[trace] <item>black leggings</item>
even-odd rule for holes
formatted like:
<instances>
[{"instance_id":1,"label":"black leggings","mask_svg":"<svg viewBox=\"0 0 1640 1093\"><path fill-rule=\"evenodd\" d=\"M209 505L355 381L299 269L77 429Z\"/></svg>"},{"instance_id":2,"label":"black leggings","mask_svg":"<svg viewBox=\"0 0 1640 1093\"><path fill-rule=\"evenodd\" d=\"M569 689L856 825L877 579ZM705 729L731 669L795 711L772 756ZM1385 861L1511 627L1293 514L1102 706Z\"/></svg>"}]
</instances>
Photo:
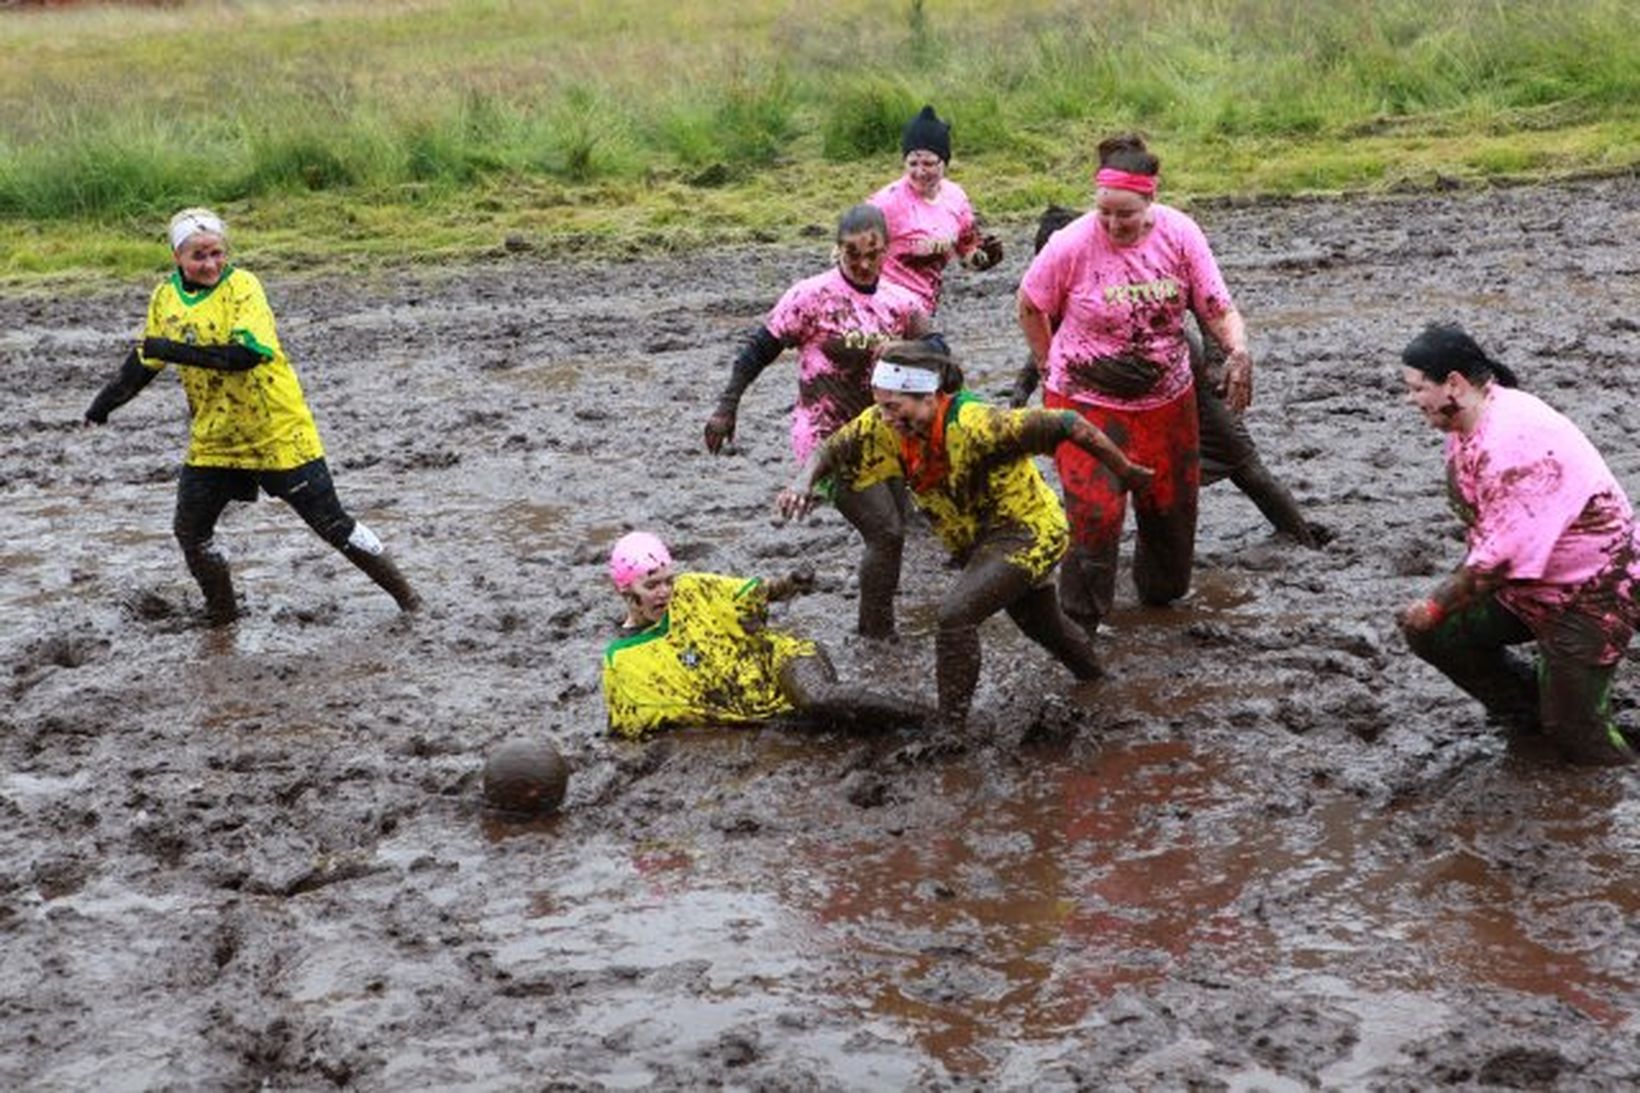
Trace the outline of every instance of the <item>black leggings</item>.
<instances>
[{"instance_id":1,"label":"black leggings","mask_svg":"<svg viewBox=\"0 0 1640 1093\"><path fill-rule=\"evenodd\" d=\"M229 501L255 501L258 489L284 501L323 539L338 550L345 548L356 522L339 501L325 460L320 458L289 470L269 471L184 465L179 478L173 529L186 557L191 558L209 547L218 520Z\"/></svg>"},{"instance_id":2,"label":"black leggings","mask_svg":"<svg viewBox=\"0 0 1640 1093\"><path fill-rule=\"evenodd\" d=\"M1007 558L1025 544L1017 538L998 538L979 544L941 604L936 644L939 715L945 724L960 725L965 721L977 683L981 657L978 624L1003 609L1023 633L1051 653L1080 680L1097 679L1102 673L1088 636L1062 613L1052 582L1038 582Z\"/></svg>"}]
</instances>

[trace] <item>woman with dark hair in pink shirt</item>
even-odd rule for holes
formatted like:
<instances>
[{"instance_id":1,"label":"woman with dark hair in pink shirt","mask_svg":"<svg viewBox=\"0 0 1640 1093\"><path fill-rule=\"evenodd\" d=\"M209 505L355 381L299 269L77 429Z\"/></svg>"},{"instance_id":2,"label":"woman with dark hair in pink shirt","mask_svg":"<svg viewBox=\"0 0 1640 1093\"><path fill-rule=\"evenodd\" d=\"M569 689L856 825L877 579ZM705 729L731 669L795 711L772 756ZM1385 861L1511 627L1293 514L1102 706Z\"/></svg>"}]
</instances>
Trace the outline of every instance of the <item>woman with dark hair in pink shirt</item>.
<instances>
[{"instance_id":1,"label":"woman with dark hair in pink shirt","mask_svg":"<svg viewBox=\"0 0 1640 1093\"><path fill-rule=\"evenodd\" d=\"M1640 618L1640 541L1630 501L1598 452L1575 424L1532 395L1519 391L1512 370L1490 358L1469 335L1456 326L1430 325L1402 353L1407 398L1430 426L1444 433L1449 501L1467 529L1464 561L1426 597L1403 608L1396 618L1410 648L1510 727L1544 732L1573 762L1616 765L1634 761L1635 753L1611 720L1610 695L1613 676ZM1536 670L1509 655L1508 646L1535 640L1539 662Z\"/></svg>"},{"instance_id":2,"label":"woman with dark hair in pink shirt","mask_svg":"<svg viewBox=\"0 0 1640 1093\"><path fill-rule=\"evenodd\" d=\"M1133 499L1138 531L1133 573L1141 602L1167 604L1188 592L1192 570L1200 471L1199 429L1185 316L1189 311L1226 352L1225 401L1239 414L1252 400L1252 367L1244 326L1201 229L1188 215L1156 201L1159 160L1134 133L1100 142L1094 210L1053 234L1029 268L1018 294L1019 323L1044 381L1046 407L1074 409L1107 434L1135 460L1156 469L1151 489ZM1074 542L1059 575L1064 609L1092 633L1110 609L1127 498L1108 470L1066 445L1055 456Z\"/></svg>"},{"instance_id":3,"label":"woman with dark hair in pink shirt","mask_svg":"<svg viewBox=\"0 0 1640 1093\"><path fill-rule=\"evenodd\" d=\"M705 447L715 455L734 437L740 400L748 386L789 347L797 348L797 398L792 410L791 442L794 458L801 464L819 444L873 403L869 376L882 346L892 341L928 336L929 320L916 296L882 276L889 235L881 210L867 203L851 207L839 220L833 268L792 285L732 359L726 384L704 426ZM895 634L894 599L899 584L908 500L898 483L885 482L866 490L844 492L835 497L838 510L860 533L865 545L859 568L859 633L870 638L890 638Z\"/></svg>"}]
</instances>

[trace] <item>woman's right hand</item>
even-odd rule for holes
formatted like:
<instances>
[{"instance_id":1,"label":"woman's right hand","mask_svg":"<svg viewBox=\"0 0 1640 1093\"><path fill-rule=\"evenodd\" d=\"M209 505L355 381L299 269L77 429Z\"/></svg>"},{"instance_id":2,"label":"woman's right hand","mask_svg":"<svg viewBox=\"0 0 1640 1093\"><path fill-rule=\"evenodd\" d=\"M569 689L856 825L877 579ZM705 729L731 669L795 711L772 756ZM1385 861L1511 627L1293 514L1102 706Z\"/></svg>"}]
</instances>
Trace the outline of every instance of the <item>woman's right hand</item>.
<instances>
[{"instance_id":1,"label":"woman's right hand","mask_svg":"<svg viewBox=\"0 0 1640 1093\"><path fill-rule=\"evenodd\" d=\"M737 418L737 406L723 401L707 419L704 429L705 446L710 453L718 454L725 443L733 440Z\"/></svg>"},{"instance_id":2,"label":"woman's right hand","mask_svg":"<svg viewBox=\"0 0 1640 1093\"><path fill-rule=\"evenodd\" d=\"M1149 488L1155 477L1155 471L1150 467L1130 462L1121 475L1121 480L1124 486L1131 492L1141 492Z\"/></svg>"}]
</instances>

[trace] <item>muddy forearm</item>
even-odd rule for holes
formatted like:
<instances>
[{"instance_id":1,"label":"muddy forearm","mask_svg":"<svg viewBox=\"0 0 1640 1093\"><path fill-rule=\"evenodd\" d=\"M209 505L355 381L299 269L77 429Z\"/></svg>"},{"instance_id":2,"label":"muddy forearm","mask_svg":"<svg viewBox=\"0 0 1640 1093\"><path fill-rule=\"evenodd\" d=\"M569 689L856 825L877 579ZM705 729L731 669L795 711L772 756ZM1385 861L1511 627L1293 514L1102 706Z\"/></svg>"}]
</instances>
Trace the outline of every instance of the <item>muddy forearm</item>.
<instances>
[{"instance_id":1,"label":"muddy forearm","mask_svg":"<svg viewBox=\"0 0 1640 1093\"><path fill-rule=\"evenodd\" d=\"M153 378L157 373L141 363L137 352L134 348L124 360L118 373L98 393L84 415L86 420L99 425L105 424L110 413L135 397Z\"/></svg>"},{"instance_id":2,"label":"muddy forearm","mask_svg":"<svg viewBox=\"0 0 1640 1093\"><path fill-rule=\"evenodd\" d=\"M1505 579L1501 571L1482 571L1466 566L1461 566L1442 582L1429 597L1429 601L1441 616L1464 610L1491 595L1503 586Z\"/></svg>"}]
</instances>

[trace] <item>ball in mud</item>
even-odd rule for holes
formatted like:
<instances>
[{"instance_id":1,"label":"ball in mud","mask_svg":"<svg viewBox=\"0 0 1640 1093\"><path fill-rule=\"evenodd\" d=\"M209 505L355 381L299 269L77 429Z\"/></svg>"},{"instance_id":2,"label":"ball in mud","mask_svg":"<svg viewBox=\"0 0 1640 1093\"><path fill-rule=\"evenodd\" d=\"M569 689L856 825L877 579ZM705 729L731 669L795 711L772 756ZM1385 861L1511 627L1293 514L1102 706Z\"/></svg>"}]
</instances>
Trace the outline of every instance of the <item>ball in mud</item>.
<instances>
[{"instance_id":1,"label":"ball in mud","mask_svg":"<svg viewBox=\"0 0 1640 1093\"><path fill-rule=\"evenodd\" d=\"M543 815L557 811L565 796L569 773L567 765L557 749L544 740L520 738L506 741L492 749L486 761L483 774L484 799L487 806L498 811L520 815Z\"/></svg>"}]
</instances>

